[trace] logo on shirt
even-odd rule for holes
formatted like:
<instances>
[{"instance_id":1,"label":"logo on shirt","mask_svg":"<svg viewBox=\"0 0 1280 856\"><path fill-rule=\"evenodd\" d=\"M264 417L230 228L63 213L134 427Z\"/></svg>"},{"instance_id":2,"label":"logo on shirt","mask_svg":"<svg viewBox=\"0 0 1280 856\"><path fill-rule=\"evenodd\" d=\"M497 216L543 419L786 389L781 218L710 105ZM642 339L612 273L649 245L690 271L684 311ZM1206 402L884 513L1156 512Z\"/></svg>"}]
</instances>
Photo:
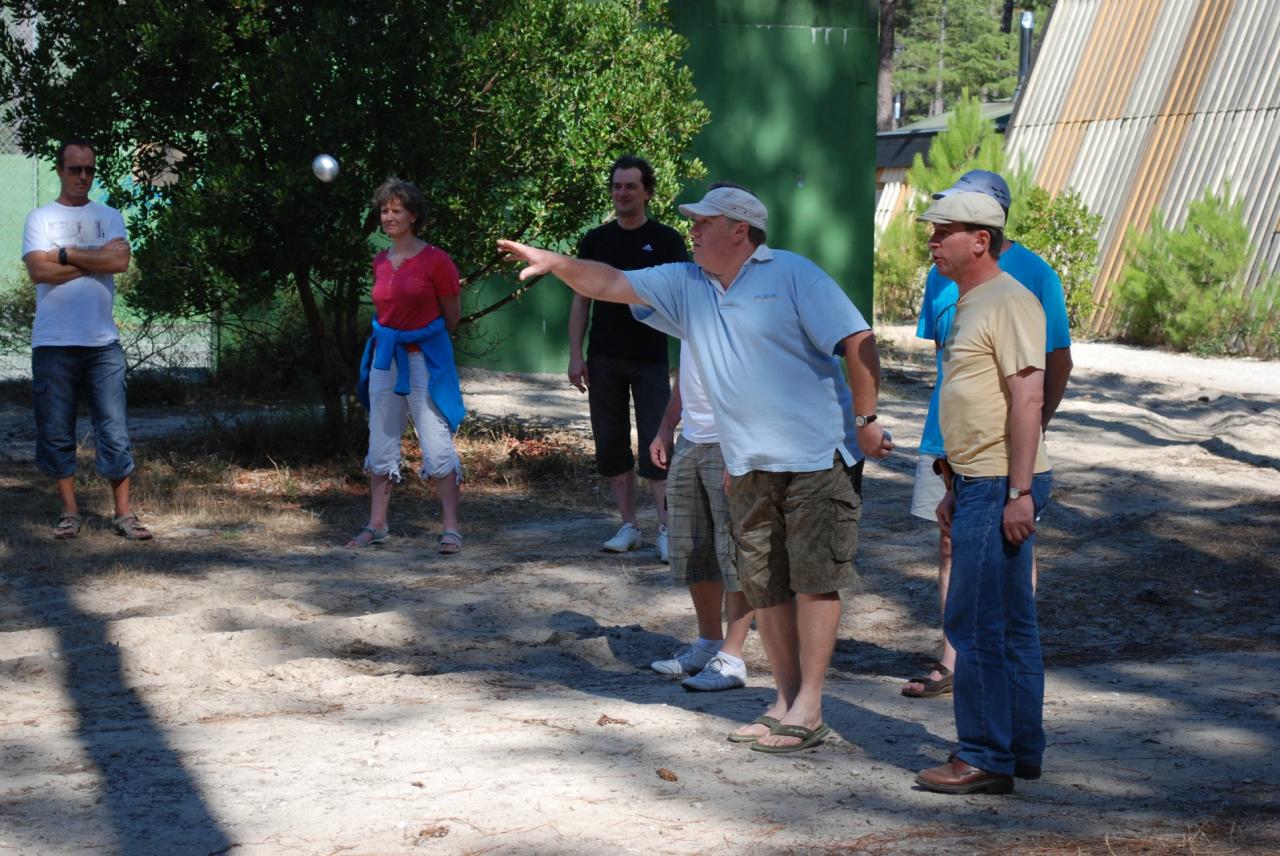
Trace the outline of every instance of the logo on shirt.
<instances>
[{"instance_id":1,"label":"logo on shirt","mask_svg":"<svg viewBox=\"0 0 1280 856\"><path fill-rule=\"evenodd\" d=\"M642 247L643 252L653 252L653 248L651 244L647 244Z\"/></svg>"},{"instance_id":2,"label":"logo on shirt","mask_svg":"<svg viewBox=\"0 0 1280 856\"><path fill-rule=\"evenodd\" d=\"M758 302L764 302L777 300L779 296L775 293L762 293L754 295L753 299Z\"/></svg>"}]
</instances>

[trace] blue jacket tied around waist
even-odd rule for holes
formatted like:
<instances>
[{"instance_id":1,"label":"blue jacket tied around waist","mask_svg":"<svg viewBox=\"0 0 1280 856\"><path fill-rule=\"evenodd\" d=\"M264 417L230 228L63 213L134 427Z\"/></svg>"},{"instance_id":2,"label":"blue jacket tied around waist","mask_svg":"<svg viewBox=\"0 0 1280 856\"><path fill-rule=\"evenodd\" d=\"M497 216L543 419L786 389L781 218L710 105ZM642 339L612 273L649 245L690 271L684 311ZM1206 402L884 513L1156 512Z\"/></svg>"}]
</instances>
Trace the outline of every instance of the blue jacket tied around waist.
<instances>
[{"instance_id":1,"label":"blue jacket tied around waist","mask_svg":"<svg viewBox=\"0 0 1280 856\"><path fill-rule=\"evenodd\" d=\"M443 317L439 317L423 328L404 331L382 326L374 319L372 323L372 331L362 357L357 391L361 405L370 410L369 381L371 369L388 370L394 357L397 369L395 392L400 395L408 395L410 388L409 360L411 355L406 346L417 345L420 349L419 355L426 361L429 374L428 390L432 401L449 424L451 432L455 433L466 415L450 339Z\"/></svg>"}]
</instances>

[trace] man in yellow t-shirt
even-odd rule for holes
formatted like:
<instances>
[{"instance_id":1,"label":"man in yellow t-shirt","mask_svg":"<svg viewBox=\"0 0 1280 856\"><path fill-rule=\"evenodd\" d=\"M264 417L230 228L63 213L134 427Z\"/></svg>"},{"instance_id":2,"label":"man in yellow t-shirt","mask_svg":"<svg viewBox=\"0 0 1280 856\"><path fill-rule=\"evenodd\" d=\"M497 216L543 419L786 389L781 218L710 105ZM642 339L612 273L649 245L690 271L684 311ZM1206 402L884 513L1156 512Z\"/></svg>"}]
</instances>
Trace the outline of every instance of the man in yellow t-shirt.
<instances>
[{"instance_id":1,"label":"man in yellow t-shirt","mask_svg":"<svg viewBox=\"0 0 1280 856\"><path fill-rule=\"evenodd\" d=\"M915 781L924 789L952 794L1011 792L1014 778L1038 778L1045 741L1042 720L1044 680L1031 573L1036 516L1048 498L1052 478L1041 432L1045 359L1045 315L1036 297L997 265L1006 217L999 203L982 193L962 192L938 200L919 218L933 226L928 248L939 271L960 286L956 315L943 351L944 379L940 394L940 421L951 479L937 519L952 543L952 572L943 629L957 652L953 697L959 746L944 765L920 772Z\"/></svg>"}]
</instances>

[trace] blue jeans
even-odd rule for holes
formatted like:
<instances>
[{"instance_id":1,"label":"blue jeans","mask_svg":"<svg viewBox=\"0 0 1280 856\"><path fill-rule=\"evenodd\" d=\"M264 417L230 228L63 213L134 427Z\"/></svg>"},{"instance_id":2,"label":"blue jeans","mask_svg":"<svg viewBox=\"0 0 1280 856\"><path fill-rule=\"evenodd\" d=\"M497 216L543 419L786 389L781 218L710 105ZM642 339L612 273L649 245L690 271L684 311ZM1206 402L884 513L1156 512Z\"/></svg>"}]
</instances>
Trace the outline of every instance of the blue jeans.
<instances>
[{"instance_id":1,"label":"blue jeans","mask_svg":"<svg viewBox=\"0 0 1280 856\"><path fill-rule=\"evenodd\" d=\"M128 476L134 468L126 421L126 361L119 342L99 347L60 346L37 347L32 350L33 396L37 430L36 465L45 473L59 479L74 475L76 467L76 416L78 399L82 393L88 401L94 431L97 471L106 478L114 481Z\"/></svg>"},{"instance_id":2,"label":"blue jeans","mask_svg":"<svg viewBox=\"0 0 1280 856\"><path fill-rule=\"evenodd\" d=\"M944 631L957 654L954 682L954 710L959 747L956 757L987 772L1013 774L1015 765L1040 766L1045 744L1042 720L1044 676L1031 576L1035 534L1016 547L1003 537L1002 522L1009 481L1004 477L957 477L954 481L956 505L952 523L952 569L945 607ZM1051 472L1034 475L1031 491L1037 517L1047 503L1052 483Z\"/></svg>"}]
</instances>

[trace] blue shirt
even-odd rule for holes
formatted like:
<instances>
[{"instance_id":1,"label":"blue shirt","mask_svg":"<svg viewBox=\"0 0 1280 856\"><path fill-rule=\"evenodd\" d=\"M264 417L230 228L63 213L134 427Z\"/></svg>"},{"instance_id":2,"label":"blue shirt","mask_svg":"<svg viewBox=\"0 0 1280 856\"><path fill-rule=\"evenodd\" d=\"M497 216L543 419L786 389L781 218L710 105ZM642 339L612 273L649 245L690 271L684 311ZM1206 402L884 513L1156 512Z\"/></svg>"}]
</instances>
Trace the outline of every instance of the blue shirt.
<instances>
[{"instance_id":1,"label":"blue shirt","mask_svg":"<svg viewBox=\"0 0 1280 856\"><path fill-rule=\"evenodd\" d=\"M1056 272L1038 255L1019 244L1015 243L998 258L999 267L1028 289L1041 302L1046 318L1046 353L1071 346L1069 324L1062 285ZM939 345L946 343L954 316L959 293L956 283L942 276L934 265L928 272L917 330L917 337L932 340ZM943 379L942 350L936 350L937 378L927 414L919 453L942 457L945 452L938 416L939 394Z\"/></svg>"},{"instance_id":2,"label":"blue shirt","mask_svg":"<svg viewBox=\"0 0 1280 856\"><path fill-rule=\"evenodd\" d=\"M798 255L761 245L753 252L727 290L694 263L677 263L624 273L645 305L631 307L636 318L686 342L706 387L728 471L737 477L753 470L777 472L812 472L830 469L837 451L850 466L861 458L853 422L852 397L835 349L845 337L869 329L867 322L835 282L814 263Z\"/></svg>"}]
</instances>

